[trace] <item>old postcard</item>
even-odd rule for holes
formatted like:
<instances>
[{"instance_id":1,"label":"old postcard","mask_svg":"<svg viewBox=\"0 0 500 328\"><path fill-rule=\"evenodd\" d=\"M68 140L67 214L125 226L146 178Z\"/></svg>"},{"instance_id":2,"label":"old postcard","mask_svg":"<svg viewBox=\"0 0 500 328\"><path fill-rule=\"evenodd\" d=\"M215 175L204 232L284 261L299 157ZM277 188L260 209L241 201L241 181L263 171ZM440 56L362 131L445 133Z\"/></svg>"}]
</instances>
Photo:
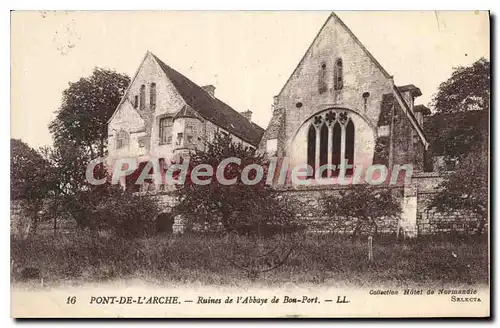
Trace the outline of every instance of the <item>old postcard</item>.
<instances>
[{"instance_id":1,"label":"old postcard","mask_svg":"<svg viewBox=\"0 0 500 328\"><path fill-rule=\"evenodd\" d=\"M15 11L11 13L11 316L17 318L111 317L170 318L320 318L490 317L489 187L490 19L486 11L357 11L353 12L297 11L137 11Z\"/></svg>"}]
</instances>

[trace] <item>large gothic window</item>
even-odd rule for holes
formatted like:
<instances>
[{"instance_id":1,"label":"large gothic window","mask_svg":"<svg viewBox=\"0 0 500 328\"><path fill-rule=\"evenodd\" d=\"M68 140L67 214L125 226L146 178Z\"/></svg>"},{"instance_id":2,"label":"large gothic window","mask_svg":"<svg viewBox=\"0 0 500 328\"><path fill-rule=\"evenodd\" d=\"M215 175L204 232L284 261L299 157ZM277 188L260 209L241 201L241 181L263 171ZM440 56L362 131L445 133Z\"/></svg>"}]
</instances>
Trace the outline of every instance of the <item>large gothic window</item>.
<instances>
[{"instance_id":1,"label":"large gothic window","mask_svg":"<svg viewBox=\"0 0 500 328\"><path fill-rule=\"evenodd\" d=\"M328 128L326 124L323 124L320 131L320 152L319 165L321 166L327 164L328 164ZM323 170L322 173L322 177L327 177L327 170Z\"/></svg>"},{"instance_id":2,"label":"large gothic window","mask_svg":"<svg viewBox=\"0 0 500 328\"><path fill-rule=\"evenodd\" d=\"M316 145L316 130L315 128L312 124L309 128L308 132L307 159L307 164L314 168L315 167Z\"/></svg>"},{"instance_id":3,"label":"large gothic window","mask_svg":"<svg viewBox=\"0 0 500 328\"><path fill-rule=\"evenodd\" d=\"M334 70L334 90L341 90L343 87L343 67L342 58L341 60L340 58L336 60Z\"/></svg>"},{"instance_id":4,"label":"large gothic window","mask_svg":"<svg viewBox=\"0 0 500 328\"><path fill-rule=\"evenodd\" d=\"M349 120L346 126L346 140L345 157L349 165L353 165L354 161L354 147L355 137L354 133L355 133L354 125L351 120ZM346 170L346 175L352 175L353 171L353 167Z\"/></svg>"},{"instance_id":5,"label":"large gothic window","mask_svg":"<svg viewBox=\"0 0 500 328\"><path fill-rule=\"evenodd\" d=\"M341 160L341 126L339 122L336 122L333 127L332 132L332 164L336 167L340 164ZM337 176L339 172L340 171L336 170L333 173L334 176Z\"/></svg>"},{"instance_id":6,"label":"large gothic window","mask_svg":"<svg viewBox=\"0 0 500 328\"><path fill-rule=\"evenodd\" d=\"M346 112L329 111L326 114L315 116L308 129L307 140L307 164L311 166L314 171L321 166L328 164L335 165L335 171L323 170L321 173L323 178L327 177L338 176L340 172L339 164L347 162L350 166L354 164L355 130L354 124ZM353 167L346 170L346 176L353 175ZM315 177L314 173L309 177Z\"/></svg>"}]
</instances>

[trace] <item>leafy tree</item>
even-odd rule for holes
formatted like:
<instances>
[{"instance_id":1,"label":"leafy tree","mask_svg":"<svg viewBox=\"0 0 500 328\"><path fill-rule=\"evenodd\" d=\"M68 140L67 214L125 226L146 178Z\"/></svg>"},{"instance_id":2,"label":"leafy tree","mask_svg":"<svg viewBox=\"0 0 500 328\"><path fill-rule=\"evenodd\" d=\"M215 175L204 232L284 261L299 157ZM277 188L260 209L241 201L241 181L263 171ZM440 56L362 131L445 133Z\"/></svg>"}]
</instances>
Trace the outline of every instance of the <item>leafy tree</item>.
<instances>
[{"instance_id":1,"label":"leafy tree","mask_svg":"<svg viewBox=\"0 0 500 328\"><path fill-rule=\"evenodd\" d=\"M488 138L488 132L490 93L490 62L485 59L481 58L470 66L456 68L448 80L440 84L439 88L431 103L437 113L427 119L424 127L431 144L433 153L443 155L448 159L455 159L467 156L470 152L485 151Z\"/></svg>"},{"instance_id":2,"label":"leafy tree","mask_svg":"<svg viewBox=\"0 0 500 328\"><path fill-rule=\"evenodd\" d=\"M55 191L57 184L54 178L54 169L46 159L39 152L32 148L22 141L17 139L11 139L11 163L10 172L11 194L11 199L22 201L23 208L31 219L31 233L35 233L39 219L39 213L43 207L43 201Z\"/></svg>"},{"instance_id":3,"label":"leafy tree","mask_svg":"<svg viewBox=\"0 0 500 328\"><path fill-rule=\"evenodd\" d=\"M458 159L468 155L479 151L484 152L487 150L488 140L488 130L489 112L481 110L468 111L453 113L438 113L427 119L424 125L426 135L430 142L433 154L442 155L447 159Z\"/></svg>"},{"instance_id":4,"label":"leafy tree","mask_svg":"<svg viewBox=\"0 0 500 328\"><path fill-rule=\"evenodd\" d=\"M466 67L457 67L453 72L451 77L446 81L440 84L438 92L434 97L431 104L438 113L446 113L461 112L476 109L481 109L489 111L490 103L490 62L483 57L470 66Z\"/></svg>"},{"instance_id":5,"label":"leafy tree","mask_svg":"<svg viewBox=\"0 0 500 328\"><path fill-rule=\"evenodd\" d=\"M53 169L48 161L37 151L29 146L21 140L17 139L11 139L11 170L10 174L11 186L11 199L19 199L32 200L45 198L48 194L54 190L54 181L48 180L52 173Z\"/></svg>"},{"instance_id":6,"label":"leafy tree","mask_svg":"<svg viewBox=\"0 0 500 328\"><path fill-rule=\"evenodd\" d=\"M458 160L458 166L456 171L447 175L444 181L440 186L440 191L433 197L430 206L442 212L457 210L461 211L464 215L474 215L477 219L477 234L483 233L487 218L488 194L488 165L490 86L490 62L482 58L470 66L456 68L450 79L442 83L433 101L437 113L426 122L426 131L431 142L433 153L444 155L446 159Z\"/></svg>"},{"instance_id":7,"label":"leafy tree","mask_svg":"<svg viewBox=\"0 0 500 328\"><path fill-rule=\"evenodd\" d=\"M291 209L285 202L269 185L265 184L268 162L266 158L255 151L239 143L232 142L231 137L216 134L212 142L207 142L204 151L197 150L191 154L186 182L177 188L179 202L175 212L182 214L186 220L188 226L202 227L212 231L233 232L255 236L270 235L282 232L290 232L300 228L293 220L293 213ZM200 164L208 164L214 171L212 180L208 185L193 184L190 174L194 167ZM242 171L249 164L257 164L263 168L263 178L259 183L252 185L244 184L242 180ZM222 185L215 177L217 168L222 161L231 157L241 159L241 165L230 164L225 167L224 178L229 179L236 178L236 183L231 185ZM252 170L248 177L251 181L255 176L257 171Z\"/></svg>"},{"instance_id":8,"label":"leafy tree","mask_svg":"<svg viewBox=\"0 0 500 328\"><path fill-rule=\"evenodd\" d=\"M57 182L55 192L48 203L55 222L57 216L70 217L75 220L79 229L88 229L92 231L109 230L120 236L132 237L149 232L151 224L159 213L159 203L157 199L150 197L142 197L133 195L130 191L125 191L121 187L107 183L100 185L93 185L87 182L85 175L87 157L82 148L73 147L71 143L67 142L54 149L45 149L44 153L51 162L57 175ZM104 172L99 167L95 173Z\"/></svg>"},{"instance_id":9,"label":"leafy tree","mask_svg":"<svg viewBox=\"0 0 500 328\"><path fill-rule=\"evenodd\" d=\"M465 215L471 215L477 219L476 234L483 234L488 215L488 160L479 153L472 153L459 163L458 169L447 177L439 186L440 191L434 196L429 207L434 208L438 211L443 212L459 210Z\"/></svg>"},{"instance_id":10,"label":"leafy tree","mask_svg":"<svg viewBox=\"0 0 500 328\"><path fill-rule=\"evenodd\" d=\"M363 234L375 236L379 233L378 229L382 220L390 218L399 218L402 210L400 203L389 188L376 188L361 184L350 185L347 190L341 190L338 196L332 195L323 199L325 213L330 216L342 226L353 226L352 234L353 240Z\"/></svg>"},{"instance_id":11,"label":"leafy tree","mask_svg":"<svg viewBox=\"0 0 500 328\"><path fill-rule=\"evenodd\" d=\"M93 209L100 200L99 197L104 197L108 194L107 186L94 186L87 183L85 174L88 163L94 158L106 156L107 132L107 122L115 110L130 82L130 77L111 70L95 68L91 76L82 78L75 83L69 83L69 87L63 92L61 107L56 112L56 118L48 125L54 139L54 148L45 148L43 152L44 156L53 166L57 176L57 188L51 204L54 211L69 214L75 219L79 227L86 227L93 228L92 213ZM103 177L107 174L103 165L97 167L94 174L97 179Z\"/></svg>"},{"instance_id":12,"label":"leafy tree","mask_svg":"<svg viewBox=\"0 0 500 328\"><path fill-rule=\"evenodd\" d=\"M106 156L107 128L107 122L115 110L130 82L130 77L110 70L95 68L91 76L82 78L78 82L70 83L68 88L63 92L61 108L56 112L56 118L50 123L49 128L54 138L54 144L56 148L65 143L69 143L79 148L84 149L91 159Z\"/></svg>"},{"instance_id":13,"label":"leafy tree","mask_svg":"<svg viewBox=\"0 0 500 328\"><path fill-rule=\"evenodd\" d=\"M54 148L48 147L42 148L42 153L45 159L50 162L56 174L57 186L56 193L60 195L64 195L68 196L77 194L79 191L91 189L93 186L86 181L86 172L87 166L90 160L89 155L86 151L85 147L81 147L70 141L66 141L65 142L61 142ZM104 177L105 171L102 165L95 169L95 178Z\"/></svg>"}]
</instances>

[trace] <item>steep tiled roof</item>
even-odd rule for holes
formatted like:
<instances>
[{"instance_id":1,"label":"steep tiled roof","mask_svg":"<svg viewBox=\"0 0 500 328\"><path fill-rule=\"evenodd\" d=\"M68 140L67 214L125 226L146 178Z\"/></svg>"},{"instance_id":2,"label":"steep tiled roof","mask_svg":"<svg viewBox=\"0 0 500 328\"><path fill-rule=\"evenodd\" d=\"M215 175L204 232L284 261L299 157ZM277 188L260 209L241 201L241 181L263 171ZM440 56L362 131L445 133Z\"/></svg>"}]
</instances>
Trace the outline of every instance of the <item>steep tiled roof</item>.
<instances>
[{"instance_id":1,"label":"steep tiled roof","mask_svg":"<svg viewBox=\"0 0 500 328\"><path fill-rule=\"evenodd\" d=\"M232 134L257 147L265 130L251 122L231 107L218 99L209 95L206 91L183 75L167 65L157 57L153 55L162 69L173 84L188 106L189 106L201 115L205 119L225 129Z\"/></svg>"}]
</instances>

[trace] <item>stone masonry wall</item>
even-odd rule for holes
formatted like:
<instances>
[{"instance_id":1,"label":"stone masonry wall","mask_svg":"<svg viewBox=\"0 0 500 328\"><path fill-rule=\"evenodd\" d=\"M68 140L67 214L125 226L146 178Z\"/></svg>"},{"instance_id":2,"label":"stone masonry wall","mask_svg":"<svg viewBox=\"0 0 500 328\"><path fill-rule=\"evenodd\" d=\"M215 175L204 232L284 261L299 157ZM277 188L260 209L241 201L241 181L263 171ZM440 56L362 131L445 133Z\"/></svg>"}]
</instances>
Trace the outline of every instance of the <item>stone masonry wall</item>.
<instances>
[{"instance_id":1,"label":"stone masonry wall","mask_svg":"<svg viewBox=\"0 0 500 328\"><path fill-rule=\"evenodd\" d=\"M324 206L323 199L330 196L340 196L340 192L347 188L344 186L329 186L329 188L316 187L300 188L288 188L280 190L286 200L288 206L297 212L297 217L300 218L301 222L307 225L307 232L334 233L352 233L353 229L353 222L345 220L342 218L332 216L324 213ZM381 221L378 227L378 232L385 234L396 234L399 227L399 220L394 218L390 218ZM393 187L392 190L395 196L402 195L402 187Z\"/></svg>"},{"instance_id":2,"label":"stone masonry wall","mask_svg":"<svg viewBox=\"0 0 500 328\"><path fill-rule=\"evenodd\" d=\"M294 143L295 135L302 125L314 115L329 108L341 108L353 111L365 120L370 132L374 130L380 114L380 105L384 94L392 93L393 79L375 63L340 21L333 15L326 23L277 97L275 106L284 109L286 116L284 131L286 141L284 155L288 156L291 151L305 151L306 147L298 147ZM337 59L341 59L343 66L343 89L334 91L334 67ZM325 65L325 91L321 93L318 87L318 79L322 65ZM367 99L362 95L366 93L370 93Z\"/></svg>"}]
</instances>

